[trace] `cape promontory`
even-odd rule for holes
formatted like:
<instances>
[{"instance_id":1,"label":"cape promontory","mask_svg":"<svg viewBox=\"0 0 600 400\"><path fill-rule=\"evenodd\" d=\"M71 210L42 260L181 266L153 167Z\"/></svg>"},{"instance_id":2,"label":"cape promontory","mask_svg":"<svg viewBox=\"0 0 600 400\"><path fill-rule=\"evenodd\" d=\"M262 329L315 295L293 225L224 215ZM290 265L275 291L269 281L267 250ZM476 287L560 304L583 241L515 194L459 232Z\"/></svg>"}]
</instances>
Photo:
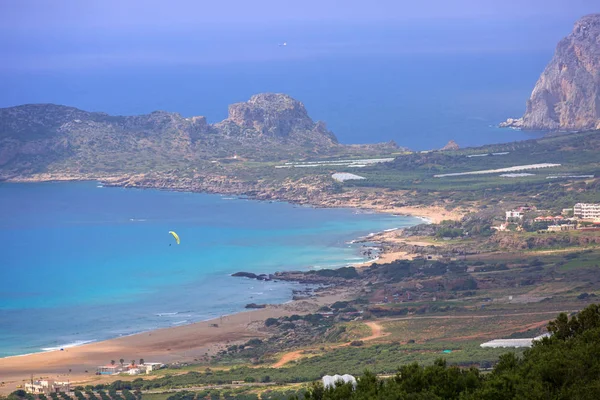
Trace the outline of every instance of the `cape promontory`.
<instances>
[{"instance_id":1,"label":"cape promontory","mask_svg":"<svg viewBox=\"0 0 600 400\"><path fill-rule=\"evenodd\" d=\"M204 116L186 118L177 113L157 111L145 115L129 116L112 116L104 113L83 111L76 108L51 104L32 104L0 109L0 178L48 172L53 173L91 174L98 173L142 173L164 169L197 169L213 160L282 160L324 155L340 155L388 152L399 148L393 143L370 145L344 145L339 143L335 135L327 129L324 123L312 120L301 102L285 94L265 93L252 96L249 101L230 105L228 117L219 123L209 124Z\"/></svg>"},{"instance_id":2,"label":"cape promontory","mask_svg":"<svg viewBox=\"0 0 600 400\"><path fill-rule=\"evenodd\" d=\"M453 140L449 140L449 141L445 146L440 149L440 151L455 151L460 149L460 146Z\"/></svg>"},{"instance_id":3,"label":"cape promontory","mask_svg":"<svg viewBox=\"0 0 600 400\"><path fill-rule=\"evenodd\" d=\"M569 131L600 129L600 14L594 14L583 17L576 22L572 32L558 43L554 56L539 78L527 103L526 111L522 118L508 120L500 126L536 130Z\"/></svg>"}]
</instances>

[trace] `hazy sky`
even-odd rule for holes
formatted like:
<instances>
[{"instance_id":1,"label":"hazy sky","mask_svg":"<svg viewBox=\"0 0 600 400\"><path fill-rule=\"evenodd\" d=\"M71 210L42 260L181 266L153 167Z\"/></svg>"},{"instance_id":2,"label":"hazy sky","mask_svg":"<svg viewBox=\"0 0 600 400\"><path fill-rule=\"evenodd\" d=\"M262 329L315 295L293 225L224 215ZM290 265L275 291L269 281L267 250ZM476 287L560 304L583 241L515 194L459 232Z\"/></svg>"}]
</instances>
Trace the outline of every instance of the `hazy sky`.
<instances>
[{"instance_id":1,"label":"hazy sky","mask_svg":"<svg viewBox=\"0 0 600 400\"><path fill-rule=\"evenodd\" d=\"M149 30L195 27L199 24L234 26L241 23L246 25L295 21L333 21L352 22L403 21L412 19L455 18L490 18L511 19L517 17L559 17L574 18L599 9L595 0L426 0L419 1L387 0L343 0L339 1L323 0L216 0L212 1L198 0L85 0L2 0L1 22L4 29L43 31L50 29L79 29L86 31L97 29L118 30L140 29Z\"/></svg>"},{"instance_id":2,"label":"hazy sky","mask_svg":"<svg viewBox=\"0 0 600 400\"><path fill-rule=\"evenodd\" d=\"M264 61L275 59L299 59L337 53L470 51L523 50L545 48L567 33L576 19L599 9L595 0L440 0L408 1L394 0L356 1L305 0L299 1L273 0L126 0L0 0L0 53L4 59L0 66L0 73L28 70L63 70L161 65L190 65L225 62ZM289 42L285 52L276 45L285 41ZM522 34L526 26L531 27L526 35Z\"/></svg>"}]
</instances>

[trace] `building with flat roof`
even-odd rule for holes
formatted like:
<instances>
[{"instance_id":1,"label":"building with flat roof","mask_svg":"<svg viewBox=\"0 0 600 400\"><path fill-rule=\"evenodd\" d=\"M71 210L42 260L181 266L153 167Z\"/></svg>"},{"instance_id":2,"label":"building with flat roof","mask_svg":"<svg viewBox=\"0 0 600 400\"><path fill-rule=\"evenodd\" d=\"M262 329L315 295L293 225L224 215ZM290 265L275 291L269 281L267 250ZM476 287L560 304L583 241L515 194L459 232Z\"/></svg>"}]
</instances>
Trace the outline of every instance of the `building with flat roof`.
<instances>
[{"instance_id":1,"label":"building with flat roof","mask_svg":"<svg viewBox=\"0 0 600 400\"><path fill-rule=\"evenodd\" d=\"M510 210L512 211L506 211L506 221L510 220L511 219L523 219L524 214L520 211L514 210Z\"/></svg>"},{"instance_id":2,"label":"building with flat roof","mask_svg":"<svg viewBox=\"0 0 600 400\"><path fill-rule=\"evenodd\" d=\"M99 366L97 367L97 371L96 373L100 375L112 375L121 372L122 368L121 366L117 365L106 365L104 366Z\"/></svg>"},{"instance_id":3,"label":"building with flat roof","mask_svg":"<svg viewBox=\"0 0 600 400\"><path fill-rule=\"evenodd\" d=\"M60 382L49 379L50 380L33 380L30 382L25 384L25 390L27 393L48 395L51 393L66 392L70 391L70 382Z\"/></svg>"},{"instance_id":4,"label":"building with flat roof","mask_svg":"<svg viewBox=\"0 0 600 400\"><path fill-rule=\"evenodd\" d=\"M600 219L600 204L594 203L576 203L573 208L573 215L582 219Z\"/></svg>"},{"instance_id":5,"label":"building with flat roof","mask_svg":"<svg viewBox=\"0 0 600 400\"><path fill-rule=\"evenodd\" d=\"M148 374L153 371L163 368L165 366L163 363L155 362L146 362L143 364L138 365L141 371L145 371Z\"/></svg>"},{"instance_id":6,"label":"building with flat roof","mask_svg":"<svg viewBox=\"0 0 600 400\"><path fill-rule=\"evenodd\" d=\"M555 232L568 231L575 230L576 226L573 224L563 224L561 225L549 225L547 229L550 232Z\"/></svg>"}]
</instances>

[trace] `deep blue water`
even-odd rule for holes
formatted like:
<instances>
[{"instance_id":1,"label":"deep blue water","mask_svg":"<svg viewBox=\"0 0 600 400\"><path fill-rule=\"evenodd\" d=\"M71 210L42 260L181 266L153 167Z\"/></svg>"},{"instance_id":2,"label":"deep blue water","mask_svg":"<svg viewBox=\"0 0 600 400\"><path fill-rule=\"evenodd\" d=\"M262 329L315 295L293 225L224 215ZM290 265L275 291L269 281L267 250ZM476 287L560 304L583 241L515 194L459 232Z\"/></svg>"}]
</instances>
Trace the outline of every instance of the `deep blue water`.
<instances>
[{"instance_id":1,"label":"deep blue water","mask_svg":"<svg viewBox=\"0 0 600 400\"><path fill-rule=\"evenodd\" d=\"M160 327L177 325L239 311L249 302L268 303L288 301L296 284L280 282L262 282L228 276L237 271L267 272L314 267L337 267L361 261L360 246L347 244L351 240L369 233L418 223L419 219L359 212L347 209L317 209L276 202L270 203L214 195L99 187L95 182L78 183L0 184L0 356L29 353L70 344L104 339ZM177 246L169 233L171 229L181 236L181 244Z\"/></svg>"},{"instance_id":2,"label":"deep blue water","mask_svg":"<svg viewBox=\"0 0 600 400\"><path fill-rule=\"evenodd\" d=\"M227 117L227 106L261 92L285 92L303 102L313 118L323 120L343 143L364 143L394 140L399 144L417 150L439 148L453 138L461 147L526 139L537 135L497 128L497 124L509 117L521 117L536 81L551 58L557 42L571 31L574 18L570 15L555 18L444 20L411 21L379 24L305 23L216 28L199 25L191 29L173 29L122 34L100 30L75 34L66 29L57 29L45 35L23 35L17 43L10 35L0 39L0 51L7 59L0 67L0 107L29 103L47 102L75 106L86 110L125 115L148 113L157 109L181 113L185 116L205 115L211 123ZM287 40L288 47L277 46Z\"/></svg>"},{"instance_id":3,"label":"deep blue water","mask_svg":"<svg viewBox=\"0 0 600 400\"><path fill-rule=\"evenodd\" d=\"M34 102L51 102L76 106L86 110L107 112L111 114L140 114L159 109L181 113L185 116L205 115L211 123L226 119L228 104L247 100L251 95L262 92L281 92L289 94L304 103L311 117L325 121L342 143L368 143L395 140L398 144L416 150L440 148L452 138L463 147L528 139L539 135L497 128L497 124L509 117L520 117L536 80L551 55L547 53L510 54L428 54L319 57L306 60L281 60L269 62L234 63L214 66L181 66L111 69L107 70L60 73L16 74L0 83L0 106Z\"/></svg>"}]
</instances>

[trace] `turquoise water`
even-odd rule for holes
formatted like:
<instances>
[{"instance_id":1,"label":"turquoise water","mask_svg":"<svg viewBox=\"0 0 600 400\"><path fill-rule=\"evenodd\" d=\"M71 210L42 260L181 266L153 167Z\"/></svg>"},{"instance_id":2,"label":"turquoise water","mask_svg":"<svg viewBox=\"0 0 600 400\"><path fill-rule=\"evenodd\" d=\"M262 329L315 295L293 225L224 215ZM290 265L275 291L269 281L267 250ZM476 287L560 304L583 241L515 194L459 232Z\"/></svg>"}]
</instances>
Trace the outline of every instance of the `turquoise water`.
<instances>
[{"instance_id":1,"label":"turquoise water","mask_svg":"<svg viewBox=\"0 0 600 400\"><path fill-rule=\"evenodd\" d=\"M270 303L289 301L298 284L279 282L262 282L229 276L236 271L268 272L293 269L337 267L361 261L360 246L347 244L351 240L369 233L419 223L419 219L361 212L345 209L318 209L277 202L261 202L215 195L101 187L93 182L76 183L0 184L0 356L22 354L125 335L160 327L179 325L239 311L249 302ZM177 231L182 243L176 246L169 230Z\"/></svg>"}]
</instances>

